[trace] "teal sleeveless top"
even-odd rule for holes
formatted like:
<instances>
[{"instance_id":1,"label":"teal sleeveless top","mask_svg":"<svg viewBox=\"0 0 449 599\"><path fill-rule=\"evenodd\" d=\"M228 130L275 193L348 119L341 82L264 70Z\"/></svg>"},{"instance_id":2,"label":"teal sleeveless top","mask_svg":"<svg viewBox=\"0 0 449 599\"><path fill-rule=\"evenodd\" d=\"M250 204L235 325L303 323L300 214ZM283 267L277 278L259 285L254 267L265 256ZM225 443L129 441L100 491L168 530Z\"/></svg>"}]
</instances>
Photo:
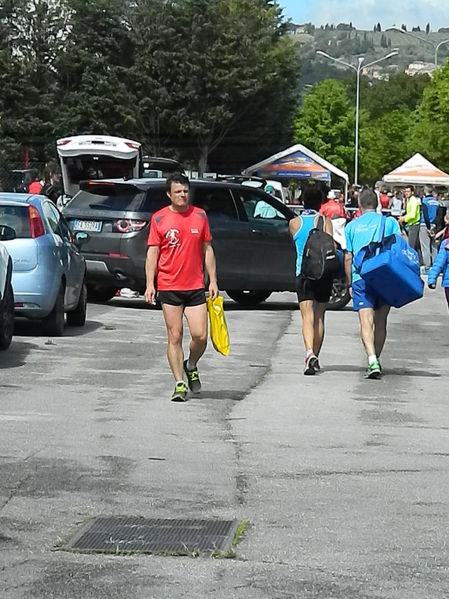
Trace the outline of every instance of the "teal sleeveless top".
<instances>
[{"instance_id":1,"label":"teal sleeveless top","mask_svg":"<svg viewBox=\"0 0 449 599\"><path fill-rule=\"evenodd\" d=\"M302 220L302 224L299 230L294 234L293 239L296 249L297 256L296 263L296 277L301 273L302 258L305 244L311 229L315 227L315 218L320 214L314 210L306 210L302 212L300 217Z\"/></svg>"}]
</instances>

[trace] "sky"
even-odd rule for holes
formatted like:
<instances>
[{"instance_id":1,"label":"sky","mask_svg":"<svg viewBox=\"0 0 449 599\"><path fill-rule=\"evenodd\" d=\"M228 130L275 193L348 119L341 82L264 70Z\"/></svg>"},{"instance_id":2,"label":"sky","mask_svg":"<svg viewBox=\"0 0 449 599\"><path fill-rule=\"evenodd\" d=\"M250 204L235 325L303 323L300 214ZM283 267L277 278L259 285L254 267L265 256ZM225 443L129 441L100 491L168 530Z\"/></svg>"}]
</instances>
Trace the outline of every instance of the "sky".
<instances>
[{"instance_id":1,"label":"sky","mask_svg":"<svg viewBox=\"0 0 449 599\"><path fill-rule=\"evenodd\" d=\"M410 31L413 26L419 25L424 30L428 22L432 31L436 31L441 27L449 27L449 2L445 0L340 0L277 0L278 4L284 9L283 13L285 17L290 17L295 24L310 22L316 26L352 22L353 26L359 29L373 30L374 24L380 22L382 30L394 25L399 26L405 24Z\"/></svg>"}]
</instances>

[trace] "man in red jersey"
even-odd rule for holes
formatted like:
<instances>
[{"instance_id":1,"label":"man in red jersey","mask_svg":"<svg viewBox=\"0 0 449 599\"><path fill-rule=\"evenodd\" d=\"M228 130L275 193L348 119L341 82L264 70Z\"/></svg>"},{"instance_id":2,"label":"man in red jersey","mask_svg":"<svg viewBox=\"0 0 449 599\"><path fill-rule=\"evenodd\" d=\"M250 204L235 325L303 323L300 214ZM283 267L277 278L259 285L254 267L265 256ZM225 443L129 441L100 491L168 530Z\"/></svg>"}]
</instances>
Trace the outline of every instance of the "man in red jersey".
<instances>
[{"instance_id":1,"label":"man in red jersey","mask_svg":"<svg viewBox=\"0 0 449 599\"><path fill-rule=\"evenodd\" d=\"M201 389L197 366L198 361L205 351L207 342L207 316L204 274L205 267L209 280L209 296L214 299L218 294L215 258L211 243L212 239L205 210L189 205L189 180L184 174L174 173L167 178L166 191L171 203L166 207L153 214L150 229L145 270L147 285L144 298L149 303L155 303L156 294L161 303L168 335L167 358L176 383L171 401L186 401L188 389L183 379L183 371L185 372L190 390L195 393L199 393ZM183 315L185 315L191 336L188 359L184 360L182 344L183 336Z\"/></svg>"}]
</instances>

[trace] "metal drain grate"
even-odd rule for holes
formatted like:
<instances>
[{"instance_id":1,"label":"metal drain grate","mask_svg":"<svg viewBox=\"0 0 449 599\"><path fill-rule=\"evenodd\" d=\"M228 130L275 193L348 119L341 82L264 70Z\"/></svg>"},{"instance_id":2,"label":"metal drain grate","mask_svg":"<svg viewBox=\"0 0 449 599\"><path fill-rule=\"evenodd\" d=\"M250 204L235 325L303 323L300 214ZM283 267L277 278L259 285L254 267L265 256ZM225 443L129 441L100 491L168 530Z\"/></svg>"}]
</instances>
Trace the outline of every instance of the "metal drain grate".
<instances>
[{"instance_id":1,"label":"metal drain grate","mask_svg":"<svg viewBox=\"0 0 449 599\"><path fill-rule=\"evenodd\" d=\"M99 517L92 520L75 535L64 548L76 551L89 552L102 552L115 553L128 552L186 554L215 552L225 553L231 550L233 540L239 521L209 520L155 519L147 519L140 517L113 517Z\"/></svg>"}]
</instances>

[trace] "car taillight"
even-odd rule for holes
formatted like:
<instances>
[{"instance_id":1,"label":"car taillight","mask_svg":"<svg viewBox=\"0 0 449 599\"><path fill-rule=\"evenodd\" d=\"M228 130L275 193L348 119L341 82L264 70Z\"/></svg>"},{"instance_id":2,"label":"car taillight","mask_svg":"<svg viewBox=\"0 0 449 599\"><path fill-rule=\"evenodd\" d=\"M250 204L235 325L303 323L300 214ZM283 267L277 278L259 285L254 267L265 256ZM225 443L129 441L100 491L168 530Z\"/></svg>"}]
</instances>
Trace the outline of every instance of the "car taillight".
<instances>
[{"instance_id":1,"label":"car taillight","mask_svg":"<svg viewBox=\"0 0 449 599\"><path fill-rule=\"evenodd\" d=\"M115 221L115 228L117 232L122 233L127 233L139 231L143 229L147 225L148 221L144 220L126 219L119 219Z\"/></svg>"},{"instance_id":2,"label":"car taillight","mask_svg":"<svg viewBox=\"0 0 449 599\"><path fill-rule=\"evenodd\" d=\"M38 210L33 206L28 206L28 210L30 229L32 239L33 238L37 238L45 234L45 230L43 222L40 214Z\"/></svg>"}]
</instances>

